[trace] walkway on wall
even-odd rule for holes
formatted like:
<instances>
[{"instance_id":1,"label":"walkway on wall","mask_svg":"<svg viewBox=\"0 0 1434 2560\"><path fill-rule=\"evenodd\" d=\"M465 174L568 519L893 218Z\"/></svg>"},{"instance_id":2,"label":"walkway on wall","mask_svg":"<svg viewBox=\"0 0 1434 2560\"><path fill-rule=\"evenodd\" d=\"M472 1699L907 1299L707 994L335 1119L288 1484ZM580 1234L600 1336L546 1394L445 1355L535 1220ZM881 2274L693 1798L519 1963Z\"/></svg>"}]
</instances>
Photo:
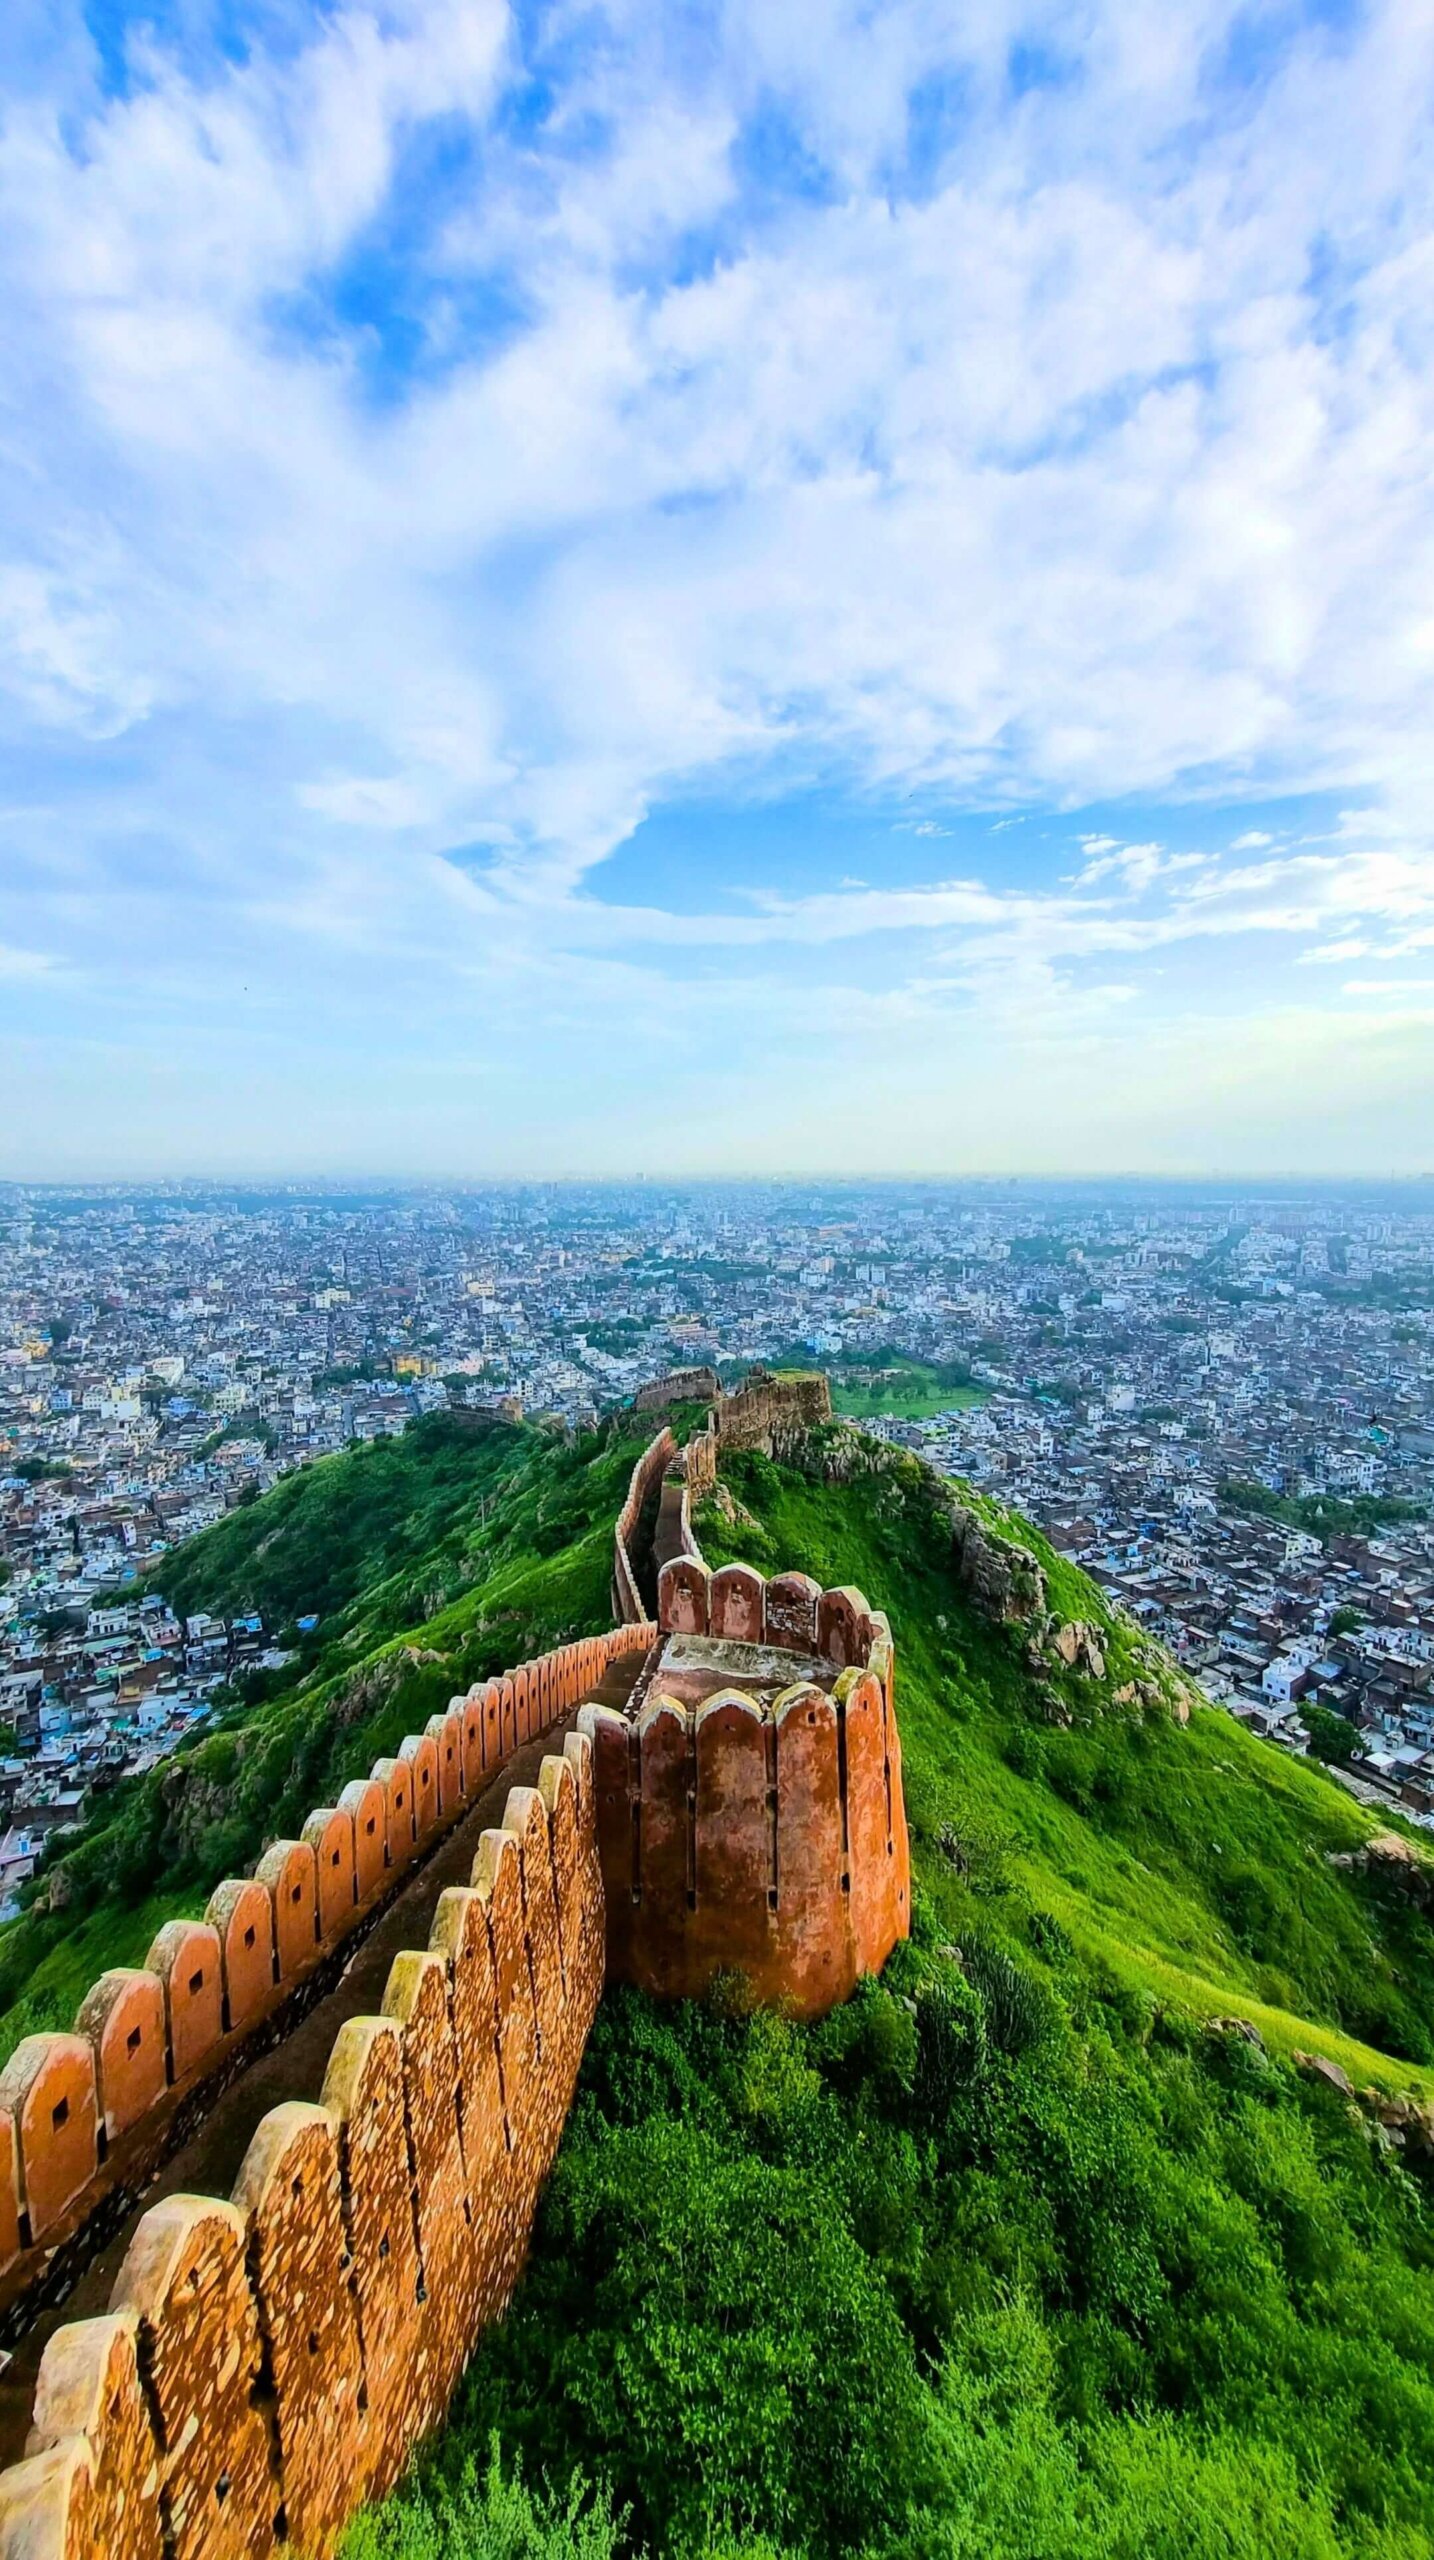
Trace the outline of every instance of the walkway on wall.
<instances>
[{"instance_id":1,"label":"walkway on wall","mask_svg":"<svg viewBox=\"0 0 1434 2560\"><path fill-rule=\"evenodd\" d=\"M379 2012L393 1957L402 1950L426 1945L433 1913L445 1887L468 1884L481 1832L499 1824L512 1786L534 1783L543 1756L561 1751L563 1734L573 1729L577 1709L513 1755L431 1856L401 1887L357 1947L337 1983L277 2045L259 2054L208 2110L192 2138L168 2159L105 2247L91 2259L64 2303L37 2314L0 2377L0 2466L23 2456L38 2365L47 2339L59 2325L107 2310L113 2284L141 2214L170 2193L229 2194L255 2129L267 2110L290 2098L317 2099L335 2037L345 2019ZM637 1651L615 1663L594 1695L605 1697L611 1681L616 1704L625 1701L646 1656Z\"/></svg>"},{"instance_id":2,"label":"walkway on wall","mask_svg":"<svg viewBox=\"0 0 1434 2560\"><path fill-rule=\"evenodd\" d=\"M662 1483L657 1517L653 1535L652 1558L655 1578L665 1565L687 1551L683 1530L683 1505L685 1486L681 1479L669 1476Z\"/></svg>"}]
</instances>

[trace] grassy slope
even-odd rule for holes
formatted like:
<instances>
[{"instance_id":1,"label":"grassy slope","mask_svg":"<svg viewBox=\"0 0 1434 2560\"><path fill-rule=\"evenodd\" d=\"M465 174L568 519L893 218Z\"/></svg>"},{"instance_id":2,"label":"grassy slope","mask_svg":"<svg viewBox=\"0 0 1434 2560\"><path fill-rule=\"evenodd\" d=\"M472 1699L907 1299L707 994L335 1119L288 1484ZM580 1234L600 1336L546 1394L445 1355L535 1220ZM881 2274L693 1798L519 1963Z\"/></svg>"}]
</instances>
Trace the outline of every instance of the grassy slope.
<instances>
[{"instance_id":1,"label":"grassy slope","mask_svg":"<svg viewBox=\"0 0 1434 2560\"><path fill-rule=\"evenodd\" d=\"M1423 2086L1434 2049L1434 1931L1330 1860L1374 1826L1320 1771L1290 1763L1211 1709L1184 1729L1115 1706L1135 1639L1109 1627L1110 1680L1059 1679L1070 1726L1046 1719L1014 1633L985 1623L955 1589L942 1491L913 1459L865 1443L849 1482L745 1457L726 1478L740 1508L703 1512L705 1547L859 1583L891 1612L919 1894L914 1940L849 2008L809 2031L707 2003L663 2012L620 1990L606 2000L524 2283L509 2319L480 2346L458 2411L419 2486L364 2521L359 2546L378 2560L473 2560L579 2545L578 2533L530 2534L485 2476L489 2438L564 2497L576 2470L607 2481L628 2517L616 2543L672 2555L873 2553L985 2560L1434 2560L1434 2196L1427 2167L1372 2140L1366 2119L1281 2059L1295 2045L1342 2058L1356 2080ZM66 1912L26 1917L0 1943L9 2033L73 2001L101 1965L141 1952L150 1931L478 1672L605 1618L610 1529L637 1443L614 1435L565 1450L525 1431L456 1451L442 1429L302 1477L174 1560L188 1604L302 1607L323 1565L331 1610L306 1676L120 1799L65 1862L75 1896ZM1022 1528L1063 1616L1104 1617L1098 1593ZM1269 2052L1200 2028L1211 2012L1257 2018Z\"/></svg>"},{"instance_id":2,"label":"grassy slope","mask_svg":"<svg viewBox=\"0 0 1434 2560\"><path fill-rule=\"evenodd\" d=\"M268 1838L291 1835L307 1814L475 1679L609 1621L611 1528L640 1439L605 1432L568 1448L528 1428L468 1437L439 1419L392 1441L317 1463L164 1560L152 1577L182 1611L260 1609L272 1626L319 1608L322 1622L290 1676L145 1779L129 1781L99 1800L83 1832L43 1874L35 1905L0 1933L0 2059L29 2031L68 2026L87 1987L108 1966L140 1961L163 1919L200 1910L215 1882L249 1867Z\"/></svg>"},{"instance_id":3,"label":"grassy slope","mask_svg":"<svg viewBox=\"0 0 1434 2560\"><path fill-rule=\"evenodd\" d=\"M453 2420L415 2484L358 2526L354 2560L470 2560L549 2544L503 2538L487 2448L562 2499L584 2475L606 2484L625 2523L595 2531L594 2547L678 2555L937 2554L956 2560L1423 2560L1434 2554L1434 2176L1371 2136L1368 2118L1281 2058L1296 2044L1391 2086L1425 2085L1434 2010L1434 1932L1326 1859L1367 1837L1371 1822L1316 1769L1292 1764L1212 1709L1183 1729L1114 1707L1134 1639L1109 1626L1110 1680L1061 1680L1070 1728L1038 1716L1017 1637L977 1618L954 1589L940 1489L913 1461L873 1451L869 1471L839 1485L746 1457L723 1472L742 1509L707 1506L699 1523L706 1551L860 1583L891 1612L919 1894L913 1941L848 2008L811 2030L707 2003L662 2011L620 1989L605 2001L524 2284L506 2322L480 2345ZM1063 1615L1106 1616L1094 1588L1024 1528ZM1201 2027L1212 2012L1258 2019L1270 2050Z\"/></svg>"},{"instance_id":4,"label":"grassy slope","mask_svg":"<svg viewBox=\"0 0 1434 2560\"><path fill-rule=\"evenodd\" d=\"M704 1513L698 1528L711 1561L742 1555L770 1570L794 1558L827 1582L853 1580L888 1606L898 1647L899 1711L907 1769L908 1809L920 1866L937 1907L955 1923L976 1886L988 1901L1004 1879L1131 1985L1205 2015L1236 2013L1255 2019L1275 2046L1327 2052L1359 2078L1434 2089L1434 2025L1434 1933L1401 1902L1382 1903L1327 1865L1328 1856L1355 1849L1379 1826L1314 1764L1290 1760L1217 1709L1196 1706L1187 1728L1110 1711L1095 1683L1064 1682L1077 1721L1060 1732L1036 1715L1017 1640L981 1619L951 1587L946 1524L925 1469L894 1452L883 1452L870 1475L830 1485L746 1459L726 1471L751 1524ZM1060 1614L1110 1624L1101 1593L1026 1524L1005 1522L1042 1560ZM1107 1693L1126 1668L1117 1636ZM998 1508L967 1495L999 1527Z\"/></svg>"}]
</instances>

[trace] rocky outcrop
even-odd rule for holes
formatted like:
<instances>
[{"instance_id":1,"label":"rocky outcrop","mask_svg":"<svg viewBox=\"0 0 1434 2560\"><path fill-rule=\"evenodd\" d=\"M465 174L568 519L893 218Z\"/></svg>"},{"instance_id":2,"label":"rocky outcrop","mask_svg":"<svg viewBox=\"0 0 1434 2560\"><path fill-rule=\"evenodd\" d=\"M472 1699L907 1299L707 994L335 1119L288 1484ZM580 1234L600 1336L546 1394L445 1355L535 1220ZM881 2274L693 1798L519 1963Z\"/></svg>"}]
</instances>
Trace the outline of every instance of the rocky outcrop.
<instances>
[{"instance_id":1,"label":"rocky outcrop","mask_svg":"<svg viewBox=\"0 0 1434 2560\"><path fill-rule=\"evenodd\" d=\"M1004 1623L1032 1626L1043 1644L1049 1627L1055 1623L1049 1610L1046 1577L1037 1559L1026 1549L988 1529L976 1512L953 1497L951 1504L953 1558L959 1587L983 1614Z\"/></svg>"},{"instance_id":2,"label":"rocky outcrop","mask_svg":"<svg viewBox=\"0 0 1434 2560\"><path fill-rule=\"evenodd\" d=\"M1077 1670L1094 1679L1104 1679L1106 1670L1106 1661L1100 1631L1085 1621L1072 1621L1058 1625L1049 1640L1051 1646L1059 1661L1068 1669Z\"/></svg>"},{"instance_id":3,"label":"rocky outcrop","mask_svg":"<svg viewBox=\"0 0 1434 2560\"><path fill-rule=\"evenodd\" d=\"M1407 2153L1424 2160L1434 2158L1434 2106L1409 2095L1392 2096L1370 2087L1359 2091L1359 2101L1378 2130L1380 2139L1386 2148Z\"/></svg>"},{"instance_id":4,"label":"rocky outcrop","mask_svg":"<svg viewBox=\"0 0 1434 2560\"><path fill-rule=\"evenodd\" d=\"M1357 1851L1330 1854L1329 1864L1336 1868L1366 1875L1371 1880L1402 1895L1422 1911L1434 1908L1434 1863L1410 1841L1392 1831L1375 1834Z\"/></svg>"}]
</instances>

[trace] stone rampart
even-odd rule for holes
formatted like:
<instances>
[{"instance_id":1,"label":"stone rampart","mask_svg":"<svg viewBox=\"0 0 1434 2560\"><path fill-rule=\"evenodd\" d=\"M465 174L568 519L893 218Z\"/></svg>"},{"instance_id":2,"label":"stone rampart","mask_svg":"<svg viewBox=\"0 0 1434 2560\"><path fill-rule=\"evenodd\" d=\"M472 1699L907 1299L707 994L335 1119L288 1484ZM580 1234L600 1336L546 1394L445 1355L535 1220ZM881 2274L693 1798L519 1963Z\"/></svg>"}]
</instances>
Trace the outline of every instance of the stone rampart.
<instances>
[{"instance_id":1,"label":"stone rampart","mask_svg":"<svg viewBox=\"0 0 1434 2560\"><path fill-rule=\"evenodd\" d=\"M609 1970L659 1996L697 1996L720 1971L741 1970L759 1997L814 2016L848 1995L861 1974L877 1972L910 1923L910 1877L889 1626L854 1590L825 1590L799 1573L765 1579L742 1564L713 1572L687 1556L665 1565L658 1585L664 1649L625 1711L585 1704L577 1722L593 1743L599 1847L606 1889Z\"/></svg>"},{"instance_id":2,"label":"stone rampart","mask_svg":"<svg viewBox=\"0 0 1434 2560\"><path fill-rule=\"evenodd\" d=\"M379 2016L347 2020L336 2039L318 2102L288 2101L267 2113L252 2136L231 2199L171 2194L138 2221L105 2315L57 2329L40 2365L27 2458L0 2474L0 2560L259 2560L282 2547L327 2560L356 2505L390 2488L414 2446L438 2421L481 2327L501 2314L523 2264L538 2193L557 2146L603 1980L602 1878L595 1843L590 1745L570 1734L561 1755L543 1759L537 1787L511 1789L501 1828L483 1832L469 1885L442 1893L427 1946L395 1957Z\"/></svg>"},{"instance_id":3,"label":"stone rampart","mask_svg":"<svg viewBox=\"0 0 1434 2560\"><path fill-rule=\"evenodd\" d=\"M672 1371L638 1389L634 1399L634 1408L638 1413L659 1411L680 1403L712 1404L722 1392L716 1369L706 1364Z\"/></svg>"},{"instance_id":4,"label":"stone rampart","mask_svg":"<svg viewBox=\"0 0 1434 2560\"><path fill-rule=\"evenodd\" d=\"M685 1482L691 1499L697 1501L714 1489L717 1480L718 1436L714 1423L709 1423L707 1428L691 1436L685 1445L682 1455Z\"/></svg>"},{"instance_id":5,"label":"stone rampart","mask_svg":"<svg viewBox=\"0 0 1434 2560\"><path fill-rule=\"evenodd\" d=\"M732 1450L754 1449L768 1456L779 1454L784 1439L832 1418L832 1406L829 1382L821 1372L784 1375L754 1367L737 1391L722 1397L715 1408L715 1425L721 1446Z\"/></svg>"},{"instance_id":6,"label":"stone rampart","mask_svg":"<svg viewBox=\"0 0 1434 2560\"><path fill-rule=\"evenodd\" d=\"M390 2488L416 2444L440 2423L475 2339L505 2308L520 2270L608 1968L664 1997L700 1994L719 1972L745 1972L755 1997L819 2015L880 1966L909 1925L910 1880L889 1624L857 1591L734 1564L710 1572L691 1540L684 1479L678 1546L658 1575L660 1627L637 1618L475 1687L261 1857L255 1875L218 1887L203 1918L166 1923L143 1966L108 1973L83 2002L73 2034L28 2038L0 2075L0 2261L12 2296L59 2248L93 2246L98 2198L131 2198L159 2162L176 2106L239 2050L378 1907L515 1752L582 1701L574 1731L479 1839L467 1881L439 1893L427 1943L394 1956L379 2012L341 2025L317 2099L286 2099L257 2125L230 2198L170 2193L135 2223L105 2314L56 2329L39 2365L26 2458L0 2474L0 2560L263 2560L281 2547L330 2560L353 2509ZM615 1541L618 1560L675 1453L664 1431L635 1466Z\"/></svg>"},{"instance_id":7,"label":"stone rampart","mask_svg":"<svg viewBox=\"0 0 1434 2560\"><path fill-rule=\"evenodd\" d=\"M634 1567L632 1550L634 1537L646 1505L677 1458L677 1444L670 1430L665 1425L635 1462L625 1500L616 1520L614 1536L613 1615L620 1623L632 1625L645 1621L646 1612Z\"/></svg>"},{"instance_id":8,"label":"stone rampart","mask_svg":"<svg viewBox=\"0 0 1434 2560\"><path fill-rule=\"evenodd\" d=\"M73 2032L27 2036L0 2072L0 2301L23 2296L61 2243L75 2236L101 2199L117 2186L135 2188L157 2167L180 2105L233 2062L242 2044L304 1985L524 1744L538 1738L592 1692L616 1657L648 1647L655 1631L639 1621L569 1645L475 1687L342 1791L339 1802L309 1815L297 1840L276 1840L261 1856L253 1878L224 1882L212 1894L203 1918L165 1923L140 1967L117 1968L99 1978L80 2006Z\"/></svg>"}]
</instances>

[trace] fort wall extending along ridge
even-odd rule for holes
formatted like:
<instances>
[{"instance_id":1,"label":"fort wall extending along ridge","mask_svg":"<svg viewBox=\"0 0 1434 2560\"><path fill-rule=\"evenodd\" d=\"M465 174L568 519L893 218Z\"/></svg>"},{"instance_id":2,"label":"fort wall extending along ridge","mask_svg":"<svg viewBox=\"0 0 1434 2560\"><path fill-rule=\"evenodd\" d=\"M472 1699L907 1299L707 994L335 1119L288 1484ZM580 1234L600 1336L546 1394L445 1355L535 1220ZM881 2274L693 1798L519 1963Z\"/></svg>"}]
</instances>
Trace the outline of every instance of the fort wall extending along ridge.
<instances>
[{"instance_id":1,"label":"fort wall extending along ridge","mask_svg":"<svg viewBox=\"0 0 1434 2560\"><path fill-rule=\"evenodd\" d=\"M604 1874L609 1972L661 1997L700 1996L719 1972L740 1969L758 1997L815 2016L847 1996L864 1973L876 1973L910 1925L910 1866L894 1699L894 1658L888 1621L852 1589L825 1590L800 1572L765 1578L742 1563L710 1572L698 1556L684 1555L663 1566L658 1583L662 1648L625 1709L587 1703L577 1722L593 1743L599 1850Z\"/></svg>"},{"instance_id":2,"label":"fort wall extending along ridge","mask_svg":"<svg viewBox=\"0 0 1434 2560\"><path fill-rule=\"evenodd\" d=\"M82 2005L73 2034L27 2038L0 2075L0 2292L13 2299L59 2251L86 2249L108 2209L138 2191L173 2146L175 2114L221 2086L256 2034L306 2006L305 1991L518 1750L579 1707L578 1726L479 1838L468 1883L440 1893L426 1945L395 1956L378 2015L344 2019L316 2101L286 2100L257 2124L230 2198L169 2193L136 2222L105 2314L58 2327L43 2349L26 2458L0 2473L0 2560L251 2560L283 2546L327 2560L355 2507L382 2494L434 2426L483 2327L502 2314L520 2271L608 1966L666 1995L703 1989L717 1970L747 1971L757 1995L815 2015L880 1966L909 1923L910 1886L889 1627L858 1593L733 1565L710 1574L692 1540L686 1500L716 1456L703 1434L686 1460L677 1549L659 1573L660 1629L636 1617L476 1687L262 1857L254 1876L219 1886L203 1919L167 1923L144 1965L103 1976ZM641 1609L628 1541L677 1456L664 1429L637 1462L615 1533L614 1579L623 1604Z\"/></svg>"},{"instance_id":3,"label":"fort wall extending along ridge","mask_svg":"<svg viewBox=\"0 0 1434 2560\"><path fill-rule=\"evenodd\" d=\"M603 1980L602 1884L595 1851L589 1745L570 1734L561 1755L543 1759L536 1788L512 1787L501 1827L482 1832L469 1885L441 1893L427 1946L395 1957L379 2015L345 2020L333 2046L318 2103L281 2103L258 2123L230 2198L170 2194L139 2220L104 2315L57 2329L41 2362L27 2459L0 2474L0 2552L6 2560L261 2560L282 2545L327 2560L355 2506L388 2490L415 2444L439 2422L480 2329L502 2312L523 2264L538 2194L556 2150Z\"/></svg>"},{"instance_id":4,"label":"fort wall extending along ridge","mask_svg":"<svg viewBox=\"0 0 1434 2560\"><path fill-rule=\"evenodd\" d=\"M613 1660L649 1644L654 1630L639 1623L569 1644L474 1688L340 1792L338 1804L311 1812L298 1839L272 1842L251 1877L219 1884L200 1919L174 1919L160 1929L143 1966L107 1971L82 2002L72 2032L27 2036L0 2072L0 2298L24 2293L45 2257L74 2234L114 2185L139 2186L158 2164L178 2110L212 2078L231 2069L241 2049L326 1964L345 1937L372 1917L396 1884L525 1743L540 1737L597 1687Z\"/></svg>"}]
</instances>

